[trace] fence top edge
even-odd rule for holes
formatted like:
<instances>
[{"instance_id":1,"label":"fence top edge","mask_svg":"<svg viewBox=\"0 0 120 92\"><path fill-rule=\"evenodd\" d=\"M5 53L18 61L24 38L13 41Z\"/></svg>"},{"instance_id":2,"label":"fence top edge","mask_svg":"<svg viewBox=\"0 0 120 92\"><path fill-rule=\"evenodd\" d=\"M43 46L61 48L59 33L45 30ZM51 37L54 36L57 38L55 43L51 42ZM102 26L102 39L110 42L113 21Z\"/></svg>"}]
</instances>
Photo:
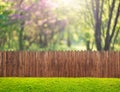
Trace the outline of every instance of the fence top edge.
<instances>
[{"instance_id":1,"label":"fence top edge","mask_svg":"<svg viewBox=\"0 0 120 92\"><path fill-rule=\"evenodd\" d=\"M22 53L26 52L24 53L28 52L29 53L30 52L35 53L39 53L44 52L42 53L47 53L52 52L50 53L55 52L63 52L61 53L69 52L73 52L77 53L75 52L84 53L120 53L120 51L83 51L77 50L73 50L67 51L69 50L65 50L63 51L0 51L0 53L19 53L24 52Z\"/></svg>"}]
</instances>

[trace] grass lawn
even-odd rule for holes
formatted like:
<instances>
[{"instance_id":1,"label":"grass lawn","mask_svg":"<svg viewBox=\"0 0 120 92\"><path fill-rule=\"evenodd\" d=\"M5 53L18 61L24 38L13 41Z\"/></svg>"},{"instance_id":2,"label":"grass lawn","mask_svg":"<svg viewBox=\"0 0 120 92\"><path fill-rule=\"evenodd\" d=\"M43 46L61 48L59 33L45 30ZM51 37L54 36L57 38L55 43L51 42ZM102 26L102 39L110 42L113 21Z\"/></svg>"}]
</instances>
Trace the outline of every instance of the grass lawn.
<instances>
[{"instance_id":1,"label":"grass lawn","mask_svg":"<svg viewBox=\"0 0 120 92\"><path fill-rule=\"evenodd\" d=\"M120 79L110 78L111 79L105 78L0 78L0 92L120 92Z\"/></svg>"}]
</instances>

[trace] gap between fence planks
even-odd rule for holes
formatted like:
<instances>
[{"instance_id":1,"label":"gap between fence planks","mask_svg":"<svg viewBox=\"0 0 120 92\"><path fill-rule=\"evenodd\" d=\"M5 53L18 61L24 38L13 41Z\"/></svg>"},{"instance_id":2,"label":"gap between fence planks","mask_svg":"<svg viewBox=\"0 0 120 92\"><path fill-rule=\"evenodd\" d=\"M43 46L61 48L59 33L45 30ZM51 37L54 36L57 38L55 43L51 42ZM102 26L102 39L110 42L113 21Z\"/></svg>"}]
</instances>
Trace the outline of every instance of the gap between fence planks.
<instances>
[{"instance_id":1,"label":"gap between fence planks","mask_svg":"<svg viewBox=\"0 0 120 92\"><path fill-rule=\"evenodd\" d=\"M103 52L89 51L57 51L39 52L33 52L22 51L18 52L0 52L0 77L105 77L112 78L112 77L116 78L120 78L120 52L107 52L101 51Z\"/></svg>"}]
</instances>

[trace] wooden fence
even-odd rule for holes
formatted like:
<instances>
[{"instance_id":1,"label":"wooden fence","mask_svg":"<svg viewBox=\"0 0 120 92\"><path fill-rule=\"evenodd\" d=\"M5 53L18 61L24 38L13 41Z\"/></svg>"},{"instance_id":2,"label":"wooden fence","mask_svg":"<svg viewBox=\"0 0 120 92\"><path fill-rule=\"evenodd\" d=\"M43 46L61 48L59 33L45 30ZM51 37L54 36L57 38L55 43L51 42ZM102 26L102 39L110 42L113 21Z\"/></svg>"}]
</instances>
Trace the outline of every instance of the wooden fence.
<instances>
[{"instance_id":1,"label":"wooden fence","mask_svg":"<svg viewBox=\"0 0 120 92\"><path fill-rule=\"evenodd\" d=\"M19 52L0 52L0 77L116 77L120 78L120 52L100 52L74 51L60 51L36 52L29 52L21 51Z\"/></svg>"}]
</instances>

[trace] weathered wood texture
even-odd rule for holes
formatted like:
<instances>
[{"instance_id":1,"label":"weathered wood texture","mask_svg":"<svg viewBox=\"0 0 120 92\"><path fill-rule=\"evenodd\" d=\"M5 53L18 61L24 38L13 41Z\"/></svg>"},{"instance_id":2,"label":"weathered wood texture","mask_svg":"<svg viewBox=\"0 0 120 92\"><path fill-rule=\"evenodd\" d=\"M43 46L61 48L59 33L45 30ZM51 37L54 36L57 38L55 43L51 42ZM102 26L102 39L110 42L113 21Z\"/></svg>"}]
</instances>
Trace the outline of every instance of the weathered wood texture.
<instances>
[{"instance_id":1,"label":"weathered wood texture","mask_svg":"<svg viewBox=\"0 0 120 92\"><path fill-rule=\"evenodd\" d=\"M96 52L78 51L60 51L36 52L31 52L21 51L19 52L0 52L0 77L115 77L120 78L120 52Z\"/></svg>"}]
</instances>

